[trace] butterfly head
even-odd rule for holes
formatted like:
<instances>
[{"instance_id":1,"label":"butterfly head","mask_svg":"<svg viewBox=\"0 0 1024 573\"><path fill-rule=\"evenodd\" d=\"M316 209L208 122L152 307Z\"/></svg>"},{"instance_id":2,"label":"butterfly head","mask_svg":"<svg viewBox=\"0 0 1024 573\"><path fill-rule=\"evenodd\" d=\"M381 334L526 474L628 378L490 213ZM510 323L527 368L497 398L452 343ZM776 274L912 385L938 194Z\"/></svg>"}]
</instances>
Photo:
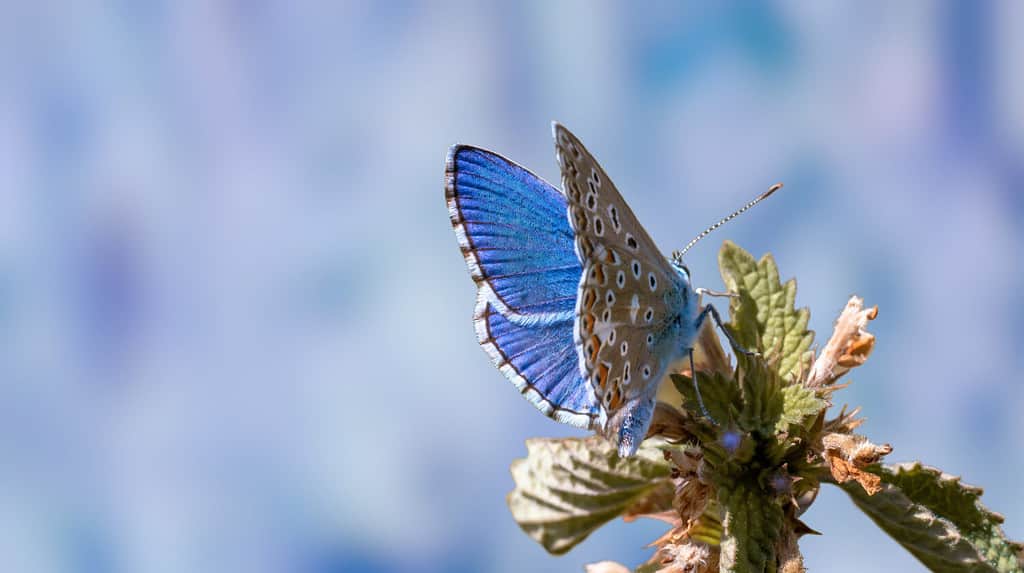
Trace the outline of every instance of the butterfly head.
<instances>
[{"instance_id":1,"label":"butterfly head","mask_svg":"<svg viewBox=\"0 0 1024 573\"><path fill-rule=\"evenodd\" d=\"M670 262L672 266L680 275L685 282L689 284L691 281L691 276L690 271L686 265L682 262L681 258L676 258L674 255Z\"/></svg>"}]
</instances>

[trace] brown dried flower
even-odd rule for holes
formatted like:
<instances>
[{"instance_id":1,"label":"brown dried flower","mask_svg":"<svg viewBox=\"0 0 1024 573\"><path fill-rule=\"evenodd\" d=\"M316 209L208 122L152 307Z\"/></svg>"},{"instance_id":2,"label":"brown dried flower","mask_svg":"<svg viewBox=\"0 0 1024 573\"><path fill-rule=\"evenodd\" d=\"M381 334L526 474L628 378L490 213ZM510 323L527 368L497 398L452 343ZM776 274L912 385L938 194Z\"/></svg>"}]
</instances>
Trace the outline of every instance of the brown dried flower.
<instances>
[{"instance_id":1,"label":"brown dried flower","mask_svg":"<svg viewBox=\"0 0 1024 573\"><path fill-rule=\"evenodd\" d=\"M866 361L873 348L875 337L865 330L867 322L877 317L877 306L867 309L863 309L863 299L853 295L836 321L832 336L815 362L808 376L806 385L813 388L830 385L849 370L862 364Z\"/></svg>"},{"instance_id":2,"label":"brown dried flower","mask_svg":"<svg viewBox=\"0 0 1024 573\"><path fill-rule=\"evenodd\" d=\"M822 437L823 455L829 466L833 478L839 483L843 483L853 480L857 480L869 495L873 495L881 490L881 478L874 474L863 470L867 466L880 460L882 456L891 453L892 448L889 444L875 445L862 436L853 434L830 433Z\"/></svg>"}]
</instances>

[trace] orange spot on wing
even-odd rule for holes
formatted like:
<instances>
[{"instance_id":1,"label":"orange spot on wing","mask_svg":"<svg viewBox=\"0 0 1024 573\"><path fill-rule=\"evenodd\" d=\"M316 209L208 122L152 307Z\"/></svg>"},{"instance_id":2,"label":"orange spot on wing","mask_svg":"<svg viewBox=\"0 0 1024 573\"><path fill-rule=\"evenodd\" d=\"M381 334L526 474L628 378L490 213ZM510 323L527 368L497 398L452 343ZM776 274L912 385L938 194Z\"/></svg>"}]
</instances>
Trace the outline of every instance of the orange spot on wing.
<instances>
[{"instance_id":1,"label":"orange spot on wing","mask_svg":"<svg viewBox=\"0 0 1024 573\"><path fill-rule=\"evenodd\" d=\"M611 391L611 399L609 404L611 409L616 409L620 407L622 403L622 394L619 386L615 384Z\"/></svg>"},{"instance_id":2,"label":"orange spot on wing","mask_svg":"<svg viewBox=\"0 0 1024 573\"><path fill-rule=\"evenodd\" d=\"M584 237L579 237L578 239L583 256L589 256L593 250L593 246L591 242L588 238Z\"/></svg>"},{"instance_id":3,"label":"orange spot on wing","mask_svg":"<svg viewBox=\"0 0 1024 573\"><path fill-rule=\"evenodd\" d=\"M587 313L582 316L583 331L586 333L592 332L595 326L596 318L593 314Z\"/></svg>"},{"instance_id":4,"label":"orange spot on wing","mask_svg":"<svg viewBox=\"0 0 1024 573\"><path fill-rule=\"evenodd\" d=\"M596 359L601 347L601 342L597 335L591 335L592 350L593 348L591 355L589 359L592 362L596 361ZM607 371L607 369L604 370Z\"/></svg>"},{"instance_id":5,"label":"orange spot on wing","mask_svg":"<svg viewBox=\"0 0 1024 573\"><path fill-rule=\"evenodd\" d=\"M589 223L586 213L581 209L576 209L574 213L574 219L576 227L579 230L586 229Z\"/></svg>"},{"instance_id":6,"label":"orange spot on wing","mask_svg":"<svg viewBox=\"0 0 1024 573\"><path fill-rule=\"evenodd\" d=\"M598 369L599 385L603 388L606 386L609 373L608 367L603 364L599 364Z\"/></svg>"}]
</instances>

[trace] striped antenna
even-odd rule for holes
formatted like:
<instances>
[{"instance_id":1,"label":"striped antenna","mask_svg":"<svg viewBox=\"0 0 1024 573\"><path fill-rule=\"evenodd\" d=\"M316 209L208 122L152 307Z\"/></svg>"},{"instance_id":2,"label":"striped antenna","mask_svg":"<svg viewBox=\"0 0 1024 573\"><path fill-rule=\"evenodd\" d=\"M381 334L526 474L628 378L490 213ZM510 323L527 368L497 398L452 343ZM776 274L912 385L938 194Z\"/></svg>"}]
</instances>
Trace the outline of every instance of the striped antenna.
<instances>
[{"instance_id":1,"label":"striped antenna","mask_svg":"<svg viewBox=\"0 0 1024 573\"><path fill-rule=\"evenodd\" d=\"M783 187L782 183L776 183L770 187L767 191L757 197L736 211L712 225L700 233L681 250L674 251L671 258L680 265L682 262L682 258L689 249L706 236L724 224L730 221L770 196L775 192Z\"/></svg>"}]
</instances>

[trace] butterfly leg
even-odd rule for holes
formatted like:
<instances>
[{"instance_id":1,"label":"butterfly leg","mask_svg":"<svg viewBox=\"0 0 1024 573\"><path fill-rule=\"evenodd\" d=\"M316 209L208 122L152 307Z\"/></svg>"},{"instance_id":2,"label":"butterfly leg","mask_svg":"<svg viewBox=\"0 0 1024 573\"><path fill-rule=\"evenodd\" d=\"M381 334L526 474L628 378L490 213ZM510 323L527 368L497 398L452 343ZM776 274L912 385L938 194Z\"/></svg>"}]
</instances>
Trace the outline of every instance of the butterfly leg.
<instances>
[{"instance_id":1,"label":"butterfly leg","mask_svg":"<svg viewBox=\"0 0 1024 573\"><path fill-rule=\"evenodd\" d=\"M734 298L739 298L739 295L737 293L725 292L721 292L708 289L700 287L695 289L698 295L705 295L713 297Z\"/></svg>"},{"instance_id":2,"label":"butterfly leg","mask_svg":"<svg viewBox=\"0 0 1024 573\"><path fill-rule=\"evenodd\" d=\"M723 333L729 341L732 347L738 351L748 356L754 356L759 353L747 350L737 342L728 329L724 327L722 320L718 312L713 305L709 304L703 308L695 323L695 327L694 331L698 332L707 316L710 315L714 321L716 325Z\"/></svg>"},{"instance_id":3,"label":"butterfly leg","mask_svg":"<svg viewBox=\"0 0 1024 573\"><path fill-rule=\"evenodd\" d=\"M700 408L703 415L710 420L713 424L717 425L717 421L710 415L704 403L701 395L697 378L697 372L695 366L693 347L688 350L690 364L691 378L698 402Z\"/></svg>"}]
</instances>

